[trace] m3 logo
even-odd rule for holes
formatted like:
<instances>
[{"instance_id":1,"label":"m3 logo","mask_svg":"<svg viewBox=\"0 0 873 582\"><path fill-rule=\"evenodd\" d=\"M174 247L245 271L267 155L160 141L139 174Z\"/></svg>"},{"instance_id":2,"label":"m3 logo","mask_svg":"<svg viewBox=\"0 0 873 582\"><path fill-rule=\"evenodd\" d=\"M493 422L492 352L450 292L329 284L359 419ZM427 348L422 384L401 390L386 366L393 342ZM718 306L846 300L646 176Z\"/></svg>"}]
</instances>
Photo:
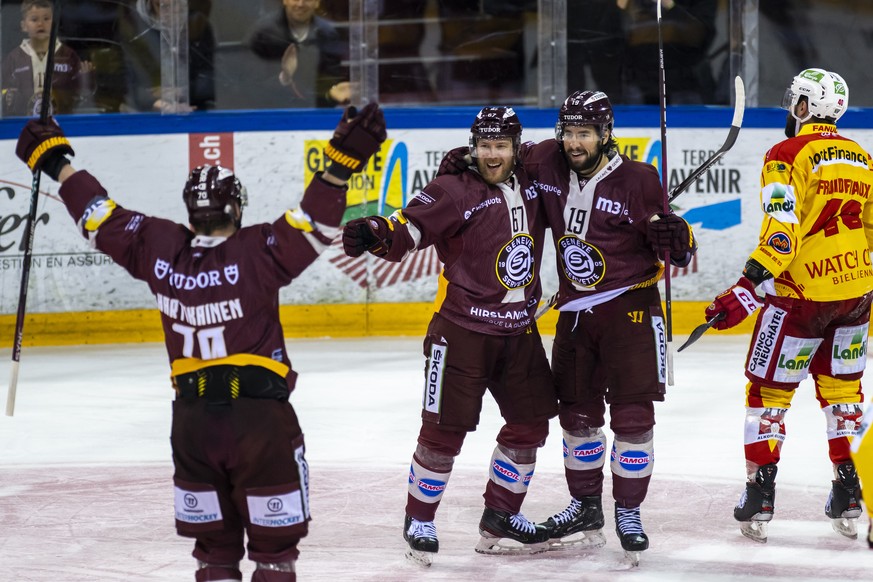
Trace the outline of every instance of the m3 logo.
<instances>
[{"instance_id":1,"label":"m3 logo","mask_svg":"<svg viewBox=\"0 0 873 582\"><path fill-rule=\"evenodd\" d=\"M627 313L627 314L633 323L643 323L643 311L631 311Z\"/></svg>"}]
</instances>

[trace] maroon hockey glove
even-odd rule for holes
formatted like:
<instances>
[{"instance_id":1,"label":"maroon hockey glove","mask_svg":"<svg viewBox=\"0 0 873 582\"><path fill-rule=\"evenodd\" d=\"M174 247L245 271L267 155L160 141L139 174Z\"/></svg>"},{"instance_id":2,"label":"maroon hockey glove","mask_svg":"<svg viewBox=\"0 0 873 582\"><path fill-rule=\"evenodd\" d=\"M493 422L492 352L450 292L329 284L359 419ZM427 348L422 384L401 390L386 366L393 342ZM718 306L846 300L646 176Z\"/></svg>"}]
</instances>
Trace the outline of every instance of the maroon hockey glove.
<instances>
[{"instance_id":1,"label":"maroon hockey glove","mask_svg":"<svg viewBox=\"0 0 873 582\"><path fill-rule=\"evenodd\" d=\"M672 213L666 214L657 212L650 220L647 227L647 241L659 255L665 252L684 254L695 249L692 228L684 219Z\"/></svg>"},{"instance_id":2,"label":"maroon hockey glove","mask_svg":"<svg viewBox=\"0 0 873 582\"><path fill-rule=\"evenodd\" d=\"M722 319L714 323L713 328L720 330L729 329L739 324L762 306L762 300L756 295L754 283L743 275L736 284L715 297L712 304L705 311L705 317L709 320L723 314Z\"/></svg>"},{"instance_id":3,"label":"maroon hockey glove","mask_svg":"<svg viewBox=\"0 0 873 582\"><path fill-rule=\"evenodd\" d=\"M349 257L357 257L367 251L378 257L384 257L390 249L393 236L393 222L381 216L370 216L349 221L344 228L342 239L344 251Z\"/></svg>"},{"instance_id":4,"label":"maroon hockey glove","mask_svg":"<svg viewBox=\"0 0 873 582\"><path fill-rule=\"evenodd\" d=\"M380 147L387 137L385 121L383 114L377 103L369 103L358 113L354 107L347 107L342 118L334 131L333 135L324 151L326 157L333 161L328 169L329 173L343 180L348 180L352 173L361 172L368 160Z\"/></svg>"},{"instance_id":5,"label":"maroon hockey glove","mask_svg":"<svg viewBox=\"0 0 873 582\"><path fill-rule=\"evenodd\" d=\"M70 163L64 154L75 155L72 147L59 126L51 117L47 122L43 123L36 119L29 120L20 133L16 147L16 154L33 172L41 171L56 181L61 169Z\"/></svg>"},{"instance_id":6,"label":"maroon hockey glove","mask_svg":"<svg viewBox=\"0 0 873 582\"><path fill-rule=\"evenodd\" d=\"M439 176L447 174L452 175L460 174L469 168L472 164L472 159L470 155L470 148L465 146L454 148L446 152L441 162L436 175Z\"/></svg>"}]
</instances>

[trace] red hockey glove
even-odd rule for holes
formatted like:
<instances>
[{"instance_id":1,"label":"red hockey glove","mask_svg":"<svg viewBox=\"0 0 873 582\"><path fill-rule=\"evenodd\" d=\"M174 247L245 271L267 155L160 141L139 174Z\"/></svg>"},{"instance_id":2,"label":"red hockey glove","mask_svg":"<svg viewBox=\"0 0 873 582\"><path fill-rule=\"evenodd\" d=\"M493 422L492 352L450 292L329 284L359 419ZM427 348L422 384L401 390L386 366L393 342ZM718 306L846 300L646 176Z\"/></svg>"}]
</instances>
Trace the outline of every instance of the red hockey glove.
<instances>
[{"instance_id":1,"label":"red hockey glove","mask_svg":"<svg viewBox=\"0 0 873 582\"><path fill-rule=\"evenodd\" d=\"M436 175L439 176L447 174L452 175L460 174L467 170L473 163L470 154L470 148L465 146L454 148L446 152L441 162Z\"/></svg>"},{"instance_id":2,"label":"red hockey glove","mask_svg":"<svg viewBox=\"0 0 873 582\"><path fill-rule=\"evenodd\" d=\"M360 257L366 250L378 257L384 257L390 249L393 236L393 224L383 216L370 216L349 221L344 227L342 239L344 252L351 257Z\"/></svg>"},{"instance_id":3,"label":"red hockey glove","mask_svg":"<svg viewBox=\"0 0 873 582\"><path fill-rule=\"evenodd\" d=\"M334 176L343 180L348 180L352 173L361 172L368 160L380 147L387 137L385 121L383 114L377 103L369 103L359 112L353 107L346 108L342 118L336 127L333 135L324 151L325 154L332 162L327 171Z\"/></svg>"},{"instance_id":4,"label":"red hockey glove","mask_svg":"<svg viewBox=\"0 0 873 582\"><path fill-rule=\"evenodd\" d=\"M715 297L712 304L705 311L705 317L709 320L719 315L724 314L722 319L713 324L714 328L720 330L728 329L737 325L762 306L762 302L755 293L755 286L753 282L743 275L736 284Z\"/></svg>"},{"instance_id":5,"label":"red hockey glove","mask_svg":"<svg viewBox=\"0 0 873 582\"><path fill-rule=\"evenodd\" d=\"M70 163L64 154L75 155L72 147L59 126L51 117L47 122L43 123L36 119L29 120L21 131L16 147L16 155L35 173L40 170L57 182L61 168Z\"/></svg>"},{"instance_id":6,"label":"red hockey glove","mask_svg":"<svg viewBox=\"0 0 873 582\"><path fill-rule=\"evenodd\" d=\"M672 213L668 214L656 213L650 220L647 227L647 241L657 253L661 254L667 251L677 254L684 254L694 249L693 231L690 225L682 218Z\"/></svg>"}]
</instances>

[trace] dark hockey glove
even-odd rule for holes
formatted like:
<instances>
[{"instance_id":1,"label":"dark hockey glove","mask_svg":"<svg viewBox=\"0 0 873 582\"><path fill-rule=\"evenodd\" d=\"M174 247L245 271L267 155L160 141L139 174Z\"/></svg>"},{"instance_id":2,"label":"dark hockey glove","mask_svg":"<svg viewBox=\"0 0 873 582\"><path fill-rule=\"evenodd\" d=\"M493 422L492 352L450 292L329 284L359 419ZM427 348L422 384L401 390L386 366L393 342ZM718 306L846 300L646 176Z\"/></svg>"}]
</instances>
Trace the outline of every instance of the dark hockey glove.
<instances>
[{"instance_id":1,"label":"dark hockey glove","mask_svg":"<svg viewBox=\"0 0 873 582\"><path fill-rule=\"evenodd\" d=\"M70 163L64 154L74 155L73 149L58 124L51 117L47 122L43 123L36 119L29 120L20 133L16 147L16 154L30 169L34 173L41 171L56 181L62 168Z\"/></svg>"},{"instance_id":2,"label":"dark hockey glove","mask_svg":"<svg viewBox=\"0 0 873 582\"><path fill-rule=\"evenodd\" d=\"M732 328L740 323L762 306L762 302L755 292L755 284L743 275L737 283L715 297L712 303L705 311L705 317L709 320L721 315L721 319L713 324L714 329L722 330Z\"/></svg>"},{"instance_id":3,"label":"dark hockey glove","mask_svg":"<svg viewBox=\"0 0 873 582\"><path fill-rule=\"evenodd\" d=\"M651 217L647 227L647 241L657 253L661 254L668 251L675 254L684 254L695 249L692 228L684 219L672 213L667 214L657 213Z\"/></svg>"},{"instance_id":4,"label":"dark hockey glove","mask_svg":"<svg viewBox=\"0 0 873 582\"><path fill-rule=\"evenodd\" d=\"M352 173L361 172L368 160L380 147L387 137L386 127L383 113L377 103L370 103L358 112L354 107L347 107L328 144L324 151L325 155L332 162L327 171L334 176L343 180L348 180Z\"/></svg>"},{"instance_id":5,"label":"dark hockey glove","mask_svg":"<svg viewBox=\"0 0 873 582\"><path fill-rule=\"evenodd\" d=\"M378 257L384 257L390 249L393 236L393 222L381 216L370 216L349 221L344 227L342 239L344 251L349 257L359 257L366 251Z\"/></svg>"},{"instance_id":6,"label":"dark hockey glove","mask_svg":"<svg viewBox=\"0 0 873 582\"><path fill-rule=\"evenodd\" d=\"M446 174L453 175L460 174L467 170L473 163L470 154L470 148L465 146L454 148L446 152L440 164L437 172L437 176L446 175Z\"/></svg>"}]
</instances>

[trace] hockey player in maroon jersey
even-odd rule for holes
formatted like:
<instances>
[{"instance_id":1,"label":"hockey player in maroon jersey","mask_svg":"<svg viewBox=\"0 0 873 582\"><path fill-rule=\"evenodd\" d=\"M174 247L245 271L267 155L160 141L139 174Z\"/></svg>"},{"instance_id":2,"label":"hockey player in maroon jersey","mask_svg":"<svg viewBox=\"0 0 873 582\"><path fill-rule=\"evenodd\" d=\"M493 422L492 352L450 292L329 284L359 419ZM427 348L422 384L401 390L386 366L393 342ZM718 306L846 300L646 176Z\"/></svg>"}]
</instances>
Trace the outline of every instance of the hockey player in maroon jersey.
<instances>
[{"instance_id":1,"label":"hockey player in maroon jersey","mask_svg":"<svg viewBox=\"0 0 873 582\"><path fill-rule=\"evenodd\" d=\"M147 282L160 311L175 391L171 439L174 467L176 529L179 535L196 539L193 555L198 561L195 581L242 581L239 563L246 553L256 564L252 582L294 582L299 540L307 535L310 511L303 435L289 398L297 376L291 368L279 319L278 292L314 262L338 232L346 204L346 180L361 168L386 138L384 118L377 104L369 104L357 114L347 108L324 153L333 162L310 182L298 208L284 212L275 222L241 228L241 218L248 194L230 169L206 165L193 169L182 192L191 228L119 206L89 172L74 170L66 156L74 151L55 122L28 121L19 138L16 153L34 171L39 170L61 183L59 194L82 234L137 279Z\"/></svg>"},{"instance_id":2,"label":"hockey player in maroon jersey","mask_svg":"<svg viewBox=\"0 0 873 582\"><path fill-rule=\"evenodd\" d=\"M400 261L410 254L434 244L444 267L440 276L434 314L423 345L426 364L421 428L411 464L403 535L409 546L407 557L428 566L439 549L434 517L467 433L476 429L486 389L495 398L505 423L497 437L484 494L485 507L479 526L481 539L475 550L481 553L529 553L547 550L548 532L519 513L534 471L537 450L547 438L549 420L558 410L548 362L533 315L542 293L538 272L546 226L535 188L515 163L522 129L516 114L508 107L486 107L480 111L471 127L471 148L476 167L457 175L442 176L429 183L406 206L388 218L372 216L348 222L343 232L345 253L356 258L366 251L387 261Z\"/></svg>"},{"instance_id":3,"label":"hockey player in maroon jersey","mask_svg":"<svg viewBox=\"0 0 873 582\"><path fill-rule=\"evenodd\" d=\"M567 97L559 112L555 138L522 149L523 166L536 183L551 227L558 257L559 290L556 307L560 311L552 354L552 367L560 403L559 419L563 430L566 478L572 499L568 507L546 521L555 548L574 543L601 545L604 540L599 531L604 523L601 498L607 453L604 413L608 404L613 438L610 459L617 536L634 563L649 544L639 516L652 473L655 414L653 402L665 399L665 326L657 284L665 267L659 259L668 250L674 266L687 266L697 248L690 225L677 215L663 212L663 193L657 169L619 154L613 132L614 114L606 93L580 90Z\"/></svg>"},{"instance_id":4,"label":"hockey player in maroon jersey","mask_svg":"<svg viewBox=\"0 0 873 582\"><path fill-rule=\"evenodd\" d=\"M552 367L560 403L559 419L563 430L565 474L572 499L568 507L542 524L549 530L554 550L577 545L598 547L604 545L602 500L603 474L608 448L604 431L606 404L610 410L610 427L614 436L610 457L617 533L622 546L634 563L649 544L640 519L640 506L645 498L653 467L654 402L665 399L665 327L657 284L664 268L658 256L669 250L673 265L687 266L697 248L690 225L674 214L662 214L663 195L657 169L619 154L613 132L614 117L611 103L604 92L579 91L569 96L560 109L555 139L522 145L520 156L525 170L535 183L548 218L558 257L559 292L556 305L560 312L552 354ZM465 166L465 147L449 151L439 170L452 174Z\"/></svg>"},{"instance_id":5,"label":"hockey player in maroon jersey","mask_svg":"<svg viewBox=\"0 0 873 582\"><path fill-rule=\"evenodd\" d=\"M823 511L839 534L856 538L856 523L862 512L859 473L850 455L850 444L863 419L861 378L865 370L873 281L869 249L873 247L873 200L868 196L873 180L873 166L868 151L838 132L836 124L848 107L849 91L844 79L835 73L811 67L794 76L782 104L787 111L785 140L772 147L766 154L761 174L760 204L764 214L757 247L751 252L739 281L716 297L704 313L716 329L732 328L759 309L746 361L744 452L748 481L733 514L744 536L763 543L775 509L775 480L786 430L785 418L799 384L812 374L816 398L827 421L827 444L834 477ZM755 290L760 286L765 297L759 298Z\"/></svg>"}]
</instances>

